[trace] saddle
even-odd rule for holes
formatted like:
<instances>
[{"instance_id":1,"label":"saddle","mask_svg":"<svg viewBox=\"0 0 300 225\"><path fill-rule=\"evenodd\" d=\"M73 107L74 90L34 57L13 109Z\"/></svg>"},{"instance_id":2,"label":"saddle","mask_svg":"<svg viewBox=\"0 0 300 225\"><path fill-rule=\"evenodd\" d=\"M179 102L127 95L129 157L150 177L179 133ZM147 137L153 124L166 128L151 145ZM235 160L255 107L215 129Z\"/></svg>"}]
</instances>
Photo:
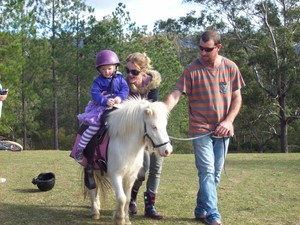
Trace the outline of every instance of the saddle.
<instances>
[{"instance_id":1,"label":"saddle","mask_svg":"<svg viewBox=\"0 0 300 225\"><path fill-rule=\"evenodd\" d=\"M84 168L84 180L85 184L88 189L92 189L96 188L96 183L93 174L93 170L100 170L102 177L107 171L107 150L109 142L109 136L107 133L108 128L107 121L107 115L116 108L111 108L113 109L106 110L101 117L101 126L99 130L92 138L85 148L83 154L85 159L80 163ZM77 149L78 144L83 133L89 126L83 123L79 128L77 134L76 140L72 151L70 155L73 159Z\"/></svg>"},{"instance_id":2,"label":"saddle","mask_svg":"<svg viewBox=\"0 0 300 225\"><path fill-rule=\"evenodd\" d=\"M107 148L109 143L109 139L108 135L106 135L107 130L107 126L105 123L94 136L88 144L85 150L84 151L84 156L85 156L87 160L87 164L84 169L84 180L85 184L88 189L92 189L96 188L96 184L95 179L93 175L93 170L98 169L100 170L102 177L107 171Z\"/></svg>"}]
</instances>

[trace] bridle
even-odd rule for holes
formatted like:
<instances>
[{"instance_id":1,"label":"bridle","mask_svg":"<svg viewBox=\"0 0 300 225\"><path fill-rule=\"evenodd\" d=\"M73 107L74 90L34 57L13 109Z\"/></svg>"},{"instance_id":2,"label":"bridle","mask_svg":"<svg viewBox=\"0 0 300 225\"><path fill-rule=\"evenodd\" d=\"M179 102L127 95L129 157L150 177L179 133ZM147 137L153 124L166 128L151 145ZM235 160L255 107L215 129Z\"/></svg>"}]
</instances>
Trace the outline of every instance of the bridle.
<instances>
[{"instance_id":1,"label":"bridle","mask_svg":"<svg viewBox=\"0 0 300 225\"><path fill-rule=\"evenodd\" d=\"M168 141L161 144L155 144L153 140L147 132L147 128L145 120L144 123L144 138L146 137L151 141L153 148L158 148L167 144L171 141L169 139Z\"/></svg>"}]
</instances>

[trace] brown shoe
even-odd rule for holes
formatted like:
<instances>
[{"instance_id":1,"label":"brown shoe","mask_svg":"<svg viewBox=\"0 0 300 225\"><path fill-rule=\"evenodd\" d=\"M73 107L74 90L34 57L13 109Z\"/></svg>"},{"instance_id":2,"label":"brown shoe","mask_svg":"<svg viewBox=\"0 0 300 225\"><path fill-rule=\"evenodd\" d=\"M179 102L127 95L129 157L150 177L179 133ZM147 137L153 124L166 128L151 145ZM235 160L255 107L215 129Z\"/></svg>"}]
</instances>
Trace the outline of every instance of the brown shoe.
<instances>
[{"instance_id":1,"label":"brown shoe","mask_svg":"<svg viewBox=\"0 0 300 225\"><path fill-rule=\"evenodd\" d=\"M223 224L219 221L215 221L210 224L212 225L221 225Z\"/></svg>"},{"instance_id":2,"label":"brown shoe","mask_svg":"<svg viewBox=\"0 0 300 225\"><path fill-rule=\"evenodd\" d=\"M206 225L210 225L209 224L208 220L207 220L205 215L201 215L195 218L196 220L201 222L202 223Z\"/></svg>"}]
</instances>

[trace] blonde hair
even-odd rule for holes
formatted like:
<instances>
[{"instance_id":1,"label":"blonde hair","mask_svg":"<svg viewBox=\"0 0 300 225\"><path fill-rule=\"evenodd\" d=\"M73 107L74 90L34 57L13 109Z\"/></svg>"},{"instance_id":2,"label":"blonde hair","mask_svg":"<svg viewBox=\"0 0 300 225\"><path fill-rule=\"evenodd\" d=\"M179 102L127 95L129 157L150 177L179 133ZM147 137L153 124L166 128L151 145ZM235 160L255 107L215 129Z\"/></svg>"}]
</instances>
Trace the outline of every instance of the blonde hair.
<instances>
[{"instance_id":1,"label":"blonde hair","mask_svg":"<svg viewBox=\"0 0 300 225\"><path fill-rule=\"evenodd\" d=\"M132 63L141 70L145 69L148 70L152 68L151 64L151 60L147 55L146 53L142 53L136 52L127 56L126 61L126 62L130 62Z\"/></svg>"},{"instance_id":2,"label":"blonde hair","mask_svg":"<svg viewBox=\"0 0 300 225\"><path fill-rule=\"evenodd\" d=\"M99 70L100 70L107 67L114 66L115 70L117 70L118 66L117 64L105 64L107 65L102 65L96 68Z\"/></svg>"}]
</instances>

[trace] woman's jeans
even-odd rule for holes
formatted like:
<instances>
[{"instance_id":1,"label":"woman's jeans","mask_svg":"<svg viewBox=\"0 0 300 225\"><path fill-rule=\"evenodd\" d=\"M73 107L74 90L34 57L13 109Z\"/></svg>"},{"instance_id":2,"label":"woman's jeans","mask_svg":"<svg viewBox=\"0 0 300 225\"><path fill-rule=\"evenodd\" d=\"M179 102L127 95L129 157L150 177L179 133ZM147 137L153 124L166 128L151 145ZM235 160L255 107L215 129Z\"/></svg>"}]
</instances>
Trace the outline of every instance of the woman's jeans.
<instances>
[{"instance_id":1,"label":"woman's jeans","mask_svg":"<svg viewBox=\"0 0 300 225\"><path fill-rule=\"evenodd\" d=\"M199 183L200 188L199 188L197 196L197 201L195 211L195 217L199 217L201 215L206 215L207 220L211 223L214 221L221 221L221 216L218 210L218 204L217 187L220 181L220 177L227 153L229 142L229 137L221 138L216 138L210 135L192 140L193 143L196 167L198 171Z\"/></svg>"},{"instance_id":2,"label":"woman's jeans","mask_svg":"<svg viewBox=\"0 0 300 225\"><path fill-rule=\"evenodd\" d=\"M147 172L149 169L149 172L146 187L146 192L149 192L155 194L157 193L158 188L160 181L160 177L162 169L163 157L159 156L158 154L152 153L149 156L149 153L146 149L144 152L144 157L143 166L140 170L138 175L138 179L135 182L133 188L134 189L138 191L144 180Z\"/></svg>"}]
</instances>

